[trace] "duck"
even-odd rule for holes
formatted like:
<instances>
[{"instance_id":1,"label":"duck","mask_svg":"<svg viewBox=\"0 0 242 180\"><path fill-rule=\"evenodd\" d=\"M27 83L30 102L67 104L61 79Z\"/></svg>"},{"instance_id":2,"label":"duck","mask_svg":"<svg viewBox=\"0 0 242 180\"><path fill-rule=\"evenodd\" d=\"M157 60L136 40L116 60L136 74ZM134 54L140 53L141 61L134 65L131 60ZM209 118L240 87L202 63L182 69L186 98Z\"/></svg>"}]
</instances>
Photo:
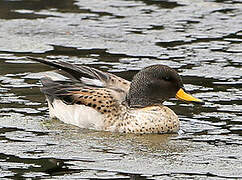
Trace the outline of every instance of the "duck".
<instances>
[{"instance_id":1,"label":"duck","mask_svg":"<svg viewBox=\"0 0 242 180\"><path fill-rule=\"evenodd\" d=\"M181 78L177 72L169 66L158 64L149 66L142 69L133 77L132 81L126 80L112 73L106 72L84 65L77 65L66 62L33 57L28 57L28 59L56 68L67 79L61 80L46 76L40 79L42 86L40 90L46 97L50 118L56 118L65 123L71 124L82 128L123 133L147 134L156 133L162 134L169 133L177 133L180 128L180 123L177 115L169 108L162 103L173 97L183 101L200 104L204 104L203 100L198 99L186 92Z\"/></svg>"}]
</instances>

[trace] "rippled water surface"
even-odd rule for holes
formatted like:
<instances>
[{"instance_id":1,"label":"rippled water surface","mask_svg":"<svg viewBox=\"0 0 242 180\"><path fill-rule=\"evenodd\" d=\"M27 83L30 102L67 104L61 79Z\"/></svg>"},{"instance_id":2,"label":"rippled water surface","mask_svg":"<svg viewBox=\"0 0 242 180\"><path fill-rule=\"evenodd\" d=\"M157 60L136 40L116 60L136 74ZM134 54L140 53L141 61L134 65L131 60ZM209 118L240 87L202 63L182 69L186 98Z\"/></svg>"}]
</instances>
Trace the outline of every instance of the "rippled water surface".
<instances>
[{"instance_id":1,"label":"rippled water surface","mask_svg":"<svg viewBox=\"0 0 242 180\"><path fill-rule=\"evenodd\" d=\"M236 179L242 179L242 26L242 0L135 0L131 1L123 0L74 0L22 0L16 1L0 0L0 133L0 178L13 179L115 179L171 179L175 178L186 179L223 179L227 178ZM183 78L186 89L197 97L205 100L206 104L201 106L188 104L172 99L165 104L175 111L181 121L181 132L177 135L145 135L123 134L87 130L64 124L57 120L49 120L47 106L43 95L39 91L40 84L39 79L45 72L53 69L44 65L27 60L25 56L41 57L60 60L78 64L83 64L116 74L130 80L137 71L146 66L153 64L164 64L175 68Z\"/></svg>"}]
</instances>

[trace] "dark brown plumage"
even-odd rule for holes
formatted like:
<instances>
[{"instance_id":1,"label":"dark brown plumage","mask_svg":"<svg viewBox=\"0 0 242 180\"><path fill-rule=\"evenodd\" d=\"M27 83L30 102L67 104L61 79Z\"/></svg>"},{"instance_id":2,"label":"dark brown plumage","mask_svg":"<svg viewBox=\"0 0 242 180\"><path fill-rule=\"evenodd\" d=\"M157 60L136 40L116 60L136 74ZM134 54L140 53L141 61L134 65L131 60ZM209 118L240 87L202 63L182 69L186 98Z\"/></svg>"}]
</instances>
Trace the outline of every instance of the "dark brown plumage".
<instances>
[{"instance_id":1,"label":"dark brown plumage","mask_svg":"<svg viewBox=\"0 0 242 180\"><path fill-rule=\"evenodd\" d=\"M135 75L130 86L130 89L128 93L127 100L130 107L143 107L150 106L156 104L161 104L165 101L172 97L176 97L175 96L177 92L180 88L183 88L183 85L182 80L175 70L167 66L163 65L153 65L143 69Z\"/></svg>"}]
</instances>

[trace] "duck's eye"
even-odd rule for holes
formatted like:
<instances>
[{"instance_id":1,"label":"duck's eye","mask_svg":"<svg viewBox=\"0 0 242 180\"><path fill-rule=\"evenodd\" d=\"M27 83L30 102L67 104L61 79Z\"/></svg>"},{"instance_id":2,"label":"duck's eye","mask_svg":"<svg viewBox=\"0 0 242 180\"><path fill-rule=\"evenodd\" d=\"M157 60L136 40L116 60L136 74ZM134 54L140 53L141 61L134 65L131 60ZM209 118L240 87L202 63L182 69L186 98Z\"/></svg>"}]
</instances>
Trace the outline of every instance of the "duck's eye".
<instances>
[{"instance_id":1,"label":"duck's eye","mask_svg":"<svg viewBox=\"0 0 242 180\"><path fill-rule=\"evenodd\" d=\"M162 78L166 81L170 81L170 77L169 76L165 76Z\"/></svg>"}]
</instances>

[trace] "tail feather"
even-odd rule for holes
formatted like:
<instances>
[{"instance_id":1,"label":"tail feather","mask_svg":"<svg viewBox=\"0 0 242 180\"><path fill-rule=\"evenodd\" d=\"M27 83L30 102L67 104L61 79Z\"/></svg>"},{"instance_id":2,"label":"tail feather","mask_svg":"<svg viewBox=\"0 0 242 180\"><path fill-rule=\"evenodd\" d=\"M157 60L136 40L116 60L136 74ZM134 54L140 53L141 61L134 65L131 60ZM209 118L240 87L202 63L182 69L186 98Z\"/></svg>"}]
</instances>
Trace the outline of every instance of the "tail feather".
<instances>
[{"instance_id":1,"label":"tail feather","mask_svg":"<svg viewBox=\"0 0 242 180\"><path fill-rule=\"evenodd\" d=\"M71 91L78 91L82 88L80 87L76 87L75 85L71 85L71 81L69 85L67 81L54 81L50 78L48 77L44 77L40 79L43 86L41 89L41 92L45 94L51 104L52 104L53 100L56 99L62 99L67 104L72 104L73 100L73 99L68 93Z\"/></svg>"}]
</instances>

